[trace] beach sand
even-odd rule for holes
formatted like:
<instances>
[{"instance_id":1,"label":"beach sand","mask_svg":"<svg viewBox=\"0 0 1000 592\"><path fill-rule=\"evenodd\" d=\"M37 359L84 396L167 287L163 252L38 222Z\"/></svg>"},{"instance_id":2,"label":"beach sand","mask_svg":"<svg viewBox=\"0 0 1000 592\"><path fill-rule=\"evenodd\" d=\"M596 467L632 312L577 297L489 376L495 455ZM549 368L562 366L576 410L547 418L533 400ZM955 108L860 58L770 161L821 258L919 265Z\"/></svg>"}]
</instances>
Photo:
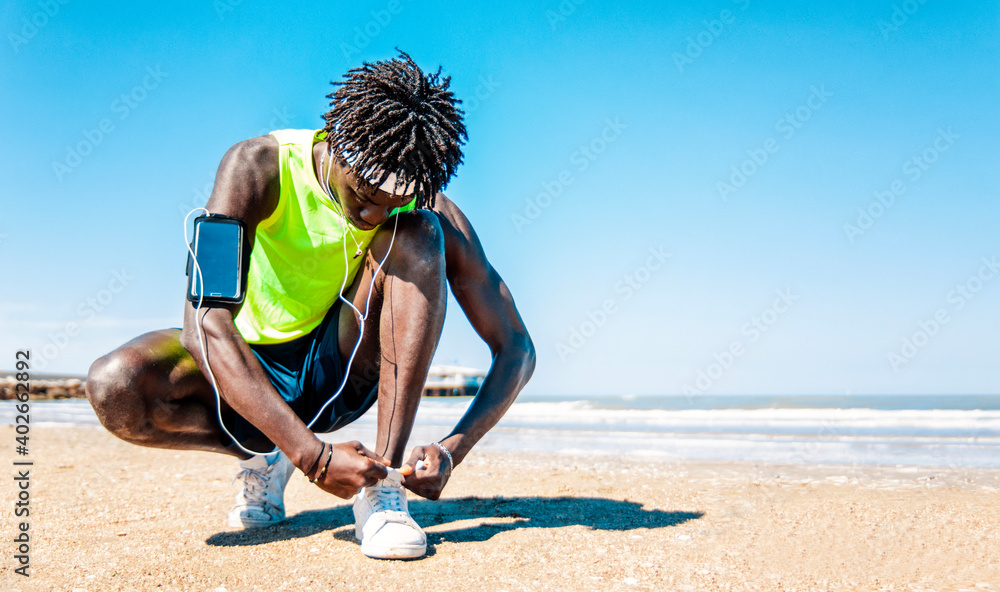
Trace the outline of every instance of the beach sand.
<instances>
[{"instance_id":1,"label":"beach sand","mask_svg":"<svg viewBox=\"0 0 1000 592\"><path fill-rule=\"evenodd\" d=\"M429 535L429 556L417 561L396 562L365 559L355 542L350 504L321 491L296 472L286 491L287 523L260 531L232 531L224 523L234 490L235 459L211 454L150 449L123 443L99 427L31 427L31 578L14 575L14 481L4 478L0 588L9 591L62 590L110 591L114 590L293 591L324 590L500 591L585 590L1000 590L1000 471L862 466L783 466L733 462L665 461L502 452L474 452L454 473L442 501L410 500L410 510ZM14 429L0 427L7 458L14 456Z\"/></svg>"}]
</instances>

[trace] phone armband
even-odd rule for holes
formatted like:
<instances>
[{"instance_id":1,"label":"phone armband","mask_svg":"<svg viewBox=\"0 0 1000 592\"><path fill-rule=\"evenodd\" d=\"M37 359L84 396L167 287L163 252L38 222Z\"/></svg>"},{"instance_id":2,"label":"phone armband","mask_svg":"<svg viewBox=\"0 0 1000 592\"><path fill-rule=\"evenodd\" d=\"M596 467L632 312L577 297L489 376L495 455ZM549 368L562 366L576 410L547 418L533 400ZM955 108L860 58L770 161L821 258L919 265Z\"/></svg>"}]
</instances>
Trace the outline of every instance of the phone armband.
<instances>
[{"instance_id":1,"label":"phone armband","mask_svg":"<svg viewBox=\"0 0 1000 592\"><path fill-rule=\"evenodd\" d=\"M245 248L245 224L242 220L221 214L208 214L194 219L194 236L188 258L186 275L188 276L187 299L192 302L210 303L241 303L245 296L246 288L244 279L249 265L249 254Z\"/></svg>"}]
</instances>

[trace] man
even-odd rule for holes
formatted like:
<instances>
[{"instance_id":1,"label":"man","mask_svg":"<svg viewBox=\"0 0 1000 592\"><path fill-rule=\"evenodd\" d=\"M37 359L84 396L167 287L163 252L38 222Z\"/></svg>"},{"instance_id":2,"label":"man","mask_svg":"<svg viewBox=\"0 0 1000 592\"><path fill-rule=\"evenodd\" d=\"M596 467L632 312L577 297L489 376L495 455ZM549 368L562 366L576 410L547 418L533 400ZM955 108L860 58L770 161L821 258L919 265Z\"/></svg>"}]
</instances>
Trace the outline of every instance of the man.
<instances>
[{"instance_id":1,"label":"man","mask_svg":"<svg viewBox=\"0 0 1000 592\"><path fill-rule=\"evenodd\" d=\"M336 84L324 130L284 130L235 144L222 159L207 210L244 221L249 267L243 271L246 296L241 304L186 303L183 328L146 333L94 362L87 380L87 395L104 426L119 438L144 446L217 452L242 458L238 476L243 482L228 524L248 529L277 523L285 519L283 490L296 467L321 489L345 499L357 494L353 509L362 552L374 558L414 558L426 554L426 537L407 512L404 488L428 499L438 499L453 470L505 412L534 370L534 347L507 288L489 262L467 217L441 192L461 162L466 129L448 78L426 74L402 51L397 58L351 70ZM446 281L476 331L490 347L494 360L481 388L457 426L442 441L414 448L404 462L405 448L445 316ZM359 417L377 401L378 417L375 451L358 442L326 443L314 434L331 432Z\"/></svg>"}]
</instances>

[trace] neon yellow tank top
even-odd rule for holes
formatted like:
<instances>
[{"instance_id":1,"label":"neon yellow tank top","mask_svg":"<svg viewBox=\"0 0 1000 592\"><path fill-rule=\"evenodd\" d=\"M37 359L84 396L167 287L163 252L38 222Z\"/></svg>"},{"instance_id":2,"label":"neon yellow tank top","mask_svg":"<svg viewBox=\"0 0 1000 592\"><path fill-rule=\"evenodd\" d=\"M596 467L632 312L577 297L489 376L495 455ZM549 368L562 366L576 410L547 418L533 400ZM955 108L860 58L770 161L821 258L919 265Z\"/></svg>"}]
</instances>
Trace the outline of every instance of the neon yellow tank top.
<instances>
[{"instance_id":1,"label":"neon yellow tank top","mask_svg":"<svg viewBox=\"0 0 1000 592\"><path fill-rule=\"evenodd\" d=\"M339 206L328 197L316 177L312 153L314 143L323 139L323 130L281 130L272 132L279 144L280 190L278 204L273 213L258 225L250 260L245 301L235 320L236 327L248 343L267 344L286 342L307 334L317 327L339 296L342 283L349 288L365 257L353 258L356 249L355 240L365 252L377 230L363 231L352 226L339 214ZM415 207L412 202L396 211L409 211ZM348 261L345 267L345 240Z\"/></svg>"}]
</instances>

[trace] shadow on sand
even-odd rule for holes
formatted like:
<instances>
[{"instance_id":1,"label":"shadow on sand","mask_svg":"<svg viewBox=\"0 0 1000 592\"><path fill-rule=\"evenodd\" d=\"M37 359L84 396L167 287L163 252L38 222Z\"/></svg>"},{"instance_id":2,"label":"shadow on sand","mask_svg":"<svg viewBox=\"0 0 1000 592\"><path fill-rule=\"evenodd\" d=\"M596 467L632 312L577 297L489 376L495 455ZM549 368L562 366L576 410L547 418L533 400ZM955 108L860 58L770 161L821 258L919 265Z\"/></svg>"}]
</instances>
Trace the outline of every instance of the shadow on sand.
<instances>
[{"instance_id":1,"label":"shadow on sand","mask_svg":"<svg viewBox=\"0 0 1000 592\"><path fill-rule=\"evenodd\" d=\"M525 528L556 528L578 524L596 530L624 531L639 528L657 528L674 526L704 516L699 512L648 510L636 502L587 497L509 497L483 498L468 497L436 501L410 500L409 506L412 516L424 528L476 520L476 525L459 524L448 530L434 529L428 535L428 542L434 544L446 539L451 542L486 541L499 532ZM291 517L282 524L259 530L216 533L207 539L206 543L213 546L250 546L307 537L319 532L337 530L334 534L337 539L353 541L353 515L350 505L323 510L306 511Z\"/></svg>"}]
</instances>

